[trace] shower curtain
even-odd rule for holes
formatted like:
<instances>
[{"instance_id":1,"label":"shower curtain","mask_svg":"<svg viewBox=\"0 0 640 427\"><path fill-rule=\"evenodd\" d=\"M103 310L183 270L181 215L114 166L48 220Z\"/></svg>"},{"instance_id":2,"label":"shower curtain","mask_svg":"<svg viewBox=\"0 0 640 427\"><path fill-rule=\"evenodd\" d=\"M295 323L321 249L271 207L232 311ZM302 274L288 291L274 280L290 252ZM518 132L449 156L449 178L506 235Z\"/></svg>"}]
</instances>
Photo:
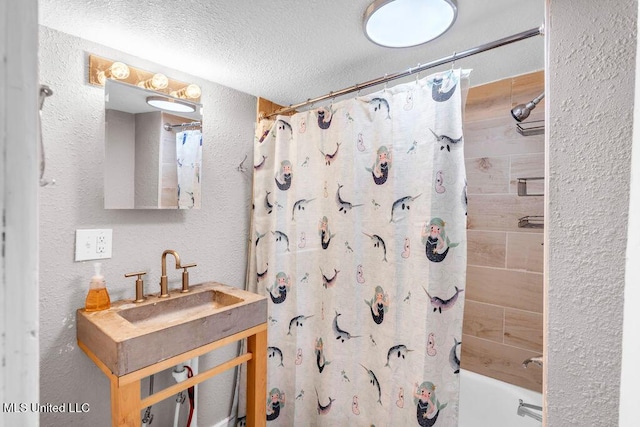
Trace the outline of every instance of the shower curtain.
<instances>
[{"instance_id":1,"label":"shower curtain","mask_svg":"<svg viewBox=\"0 0 640 427\"><path fill-rule=\"evenodd\" d=\"M198 130L190 130L180 132L176 134L176 148L178 191L178 208L183 209L200 208L201 204L201 185L202 145L202 133Z\"/></svg>"},{"instance_id":2,"label":"shower curtain","mask_svg":"<svg viewBox=\"0 0 640 427\"><path fill-rule=\"evenodd\" d=\"M419 80L288 117L279 116L267 130L257 132L254 150L253 218L248 288L268 297L268 344L267 421L273 426L457 426L458 379L466 266L466 188L462 128L462 116L469 71L451 70Z\"/></svg>"}]
</instances>

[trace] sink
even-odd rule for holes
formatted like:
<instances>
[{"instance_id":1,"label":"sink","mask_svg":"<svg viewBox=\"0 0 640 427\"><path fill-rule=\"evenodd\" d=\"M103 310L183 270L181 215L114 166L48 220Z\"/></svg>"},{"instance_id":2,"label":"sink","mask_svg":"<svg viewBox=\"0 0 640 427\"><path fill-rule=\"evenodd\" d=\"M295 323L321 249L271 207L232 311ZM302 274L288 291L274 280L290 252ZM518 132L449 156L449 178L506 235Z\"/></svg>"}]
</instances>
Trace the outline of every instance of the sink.
<instances>
[{"instance_id":1,"label":"sink","mask_svg":"<svg viewBox=\"0 0 640 427\"><path fill-rule=\"evenodd\" d=\"M111 309L95 312L87 312L83 309L77 310L77 338L97 356L111 371L114 375L121 376L253 327L266 322L267 316L267 299L263 296L215 282L209 282L190 286L190 292L171 291L169 298L159 298L157 294L148 295L144 302L135 305L131 300L123 300L112 303Z\"/></svg>"},{"instance_id":2,"label":"sink","mask_svg":"<svg viewBox=\"0 0 640 427\"><path fill-rule=\"evenodd\" d=\"M135 325L151 325L157 322L166 325L184 321L185 318L196 317L206 310L222 308L243 302L243 299L220 291L212 290L206 290L201 292L189 293L180 298L176 298L160 299L152 304L143 305L130 308L121 309L117 314L131 323Z\"/></svg>"}]
</instances>

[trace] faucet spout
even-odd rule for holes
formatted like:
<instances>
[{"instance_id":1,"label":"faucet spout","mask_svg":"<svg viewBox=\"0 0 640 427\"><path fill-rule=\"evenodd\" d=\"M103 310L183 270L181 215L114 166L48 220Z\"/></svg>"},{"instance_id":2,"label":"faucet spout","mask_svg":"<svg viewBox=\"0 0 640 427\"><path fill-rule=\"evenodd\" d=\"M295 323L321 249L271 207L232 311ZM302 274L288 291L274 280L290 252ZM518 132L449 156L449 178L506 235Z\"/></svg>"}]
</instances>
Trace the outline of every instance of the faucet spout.
<instances>
[{"instance_id":1,"label":"faucet spout","mask_svg":"<svg viewBox=\"0 0 640 427\"><path fill-rule=\"evenodd\" d=\"M162 255L161 264L161 273L162 273L160 281L160 286L161 290L160 294L160 298L165 298L169 296L168 289L168 282L166 268L166 257L170 254L174 256L175 260L176 269L182 268L180 262L180 257L178 253L174 250L165 250Z\"/></svg>"}]
</instances>

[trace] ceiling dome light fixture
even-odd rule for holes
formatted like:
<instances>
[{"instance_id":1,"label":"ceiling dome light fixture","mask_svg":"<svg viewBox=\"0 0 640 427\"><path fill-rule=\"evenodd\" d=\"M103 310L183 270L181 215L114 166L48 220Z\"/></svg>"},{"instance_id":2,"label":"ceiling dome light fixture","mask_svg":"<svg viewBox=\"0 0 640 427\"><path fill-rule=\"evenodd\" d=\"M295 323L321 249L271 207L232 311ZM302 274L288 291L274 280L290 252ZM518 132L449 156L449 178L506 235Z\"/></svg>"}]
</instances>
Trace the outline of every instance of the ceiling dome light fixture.
<instances>
[{"instance_id":1,"label":"ceiling dome light fixture","mask_svg":"<svg viewBox=\"0 0 640 427\"><path fill-rule=\"evenodd\" d=\"M150 96L146 98L146 102L153 107L164 110L174 112L190 113L195 111L195 105L184 101L179 100L164 96Z\"/></svg>"},{"instance_id":2,"label":"ceiling dome light fixture","mask_svg":"<svg viewBox=\"0 0 640 427\"><path fill-rule=\"evenodd\" d=\"M456 0L375 0L366 10L364 16L364 28L366 36L374 43L384 47L413 47L431 41L444 33L451 27L457 16Z\"/></svg>"}]
</instances>

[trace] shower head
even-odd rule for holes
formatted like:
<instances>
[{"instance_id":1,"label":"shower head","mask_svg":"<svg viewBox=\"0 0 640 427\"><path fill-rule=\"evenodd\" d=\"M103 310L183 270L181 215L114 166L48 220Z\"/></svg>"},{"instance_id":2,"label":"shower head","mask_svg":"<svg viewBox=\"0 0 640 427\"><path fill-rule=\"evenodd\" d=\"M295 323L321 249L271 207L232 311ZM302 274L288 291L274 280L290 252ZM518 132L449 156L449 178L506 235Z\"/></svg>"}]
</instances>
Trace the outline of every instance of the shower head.
<instances>
[{"instance_id":1,"label":"shower head","mask_svg":"<svg viewBox=\"0 0 640 427\"><path fill-rule=\"evenodd\" d=\"M530 114L531 110L533 110L536 106L544 97L544 93L543 93L537 97L525 105L526 104L520 104L511 109L511 113L513 117L516 121L520 122L526 119Z\"/></svg>"}]
</instances>

